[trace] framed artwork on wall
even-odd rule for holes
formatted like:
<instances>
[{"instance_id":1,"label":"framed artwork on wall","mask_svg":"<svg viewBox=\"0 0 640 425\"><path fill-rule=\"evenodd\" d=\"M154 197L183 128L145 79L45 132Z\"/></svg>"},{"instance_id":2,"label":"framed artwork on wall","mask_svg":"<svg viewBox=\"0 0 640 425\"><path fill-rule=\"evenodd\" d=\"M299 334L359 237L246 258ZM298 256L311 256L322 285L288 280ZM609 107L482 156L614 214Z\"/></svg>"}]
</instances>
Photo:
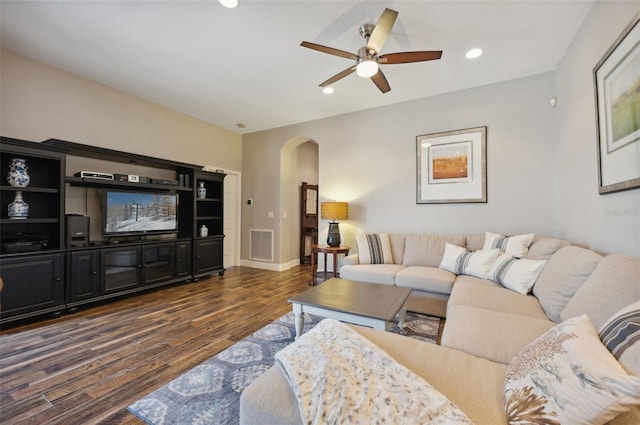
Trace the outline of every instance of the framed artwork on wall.
<instances>
[{"instance_id":1,"label":"framed artwork on wall","mask_svg":"<svg viewBox=\"0 0 640 425\"><path fill-rule=\"evenodd\" d=\"M439 203L487 203L486 167L486 126L467 129L416 136L417 169L416 202L420 204Z\"/></svg>"},{"instance_id":2,"label":"framed artwork on wall","mask_svg":"<svg viewBox=\"0 0 640 425\"><path fill-rule=\"evenodd\" d=\"M599 193L603 194L636 188L640 187L640 18L639 13L607 51L594 68L594 74L599 182Z\"/></svg>"}]
</instances>

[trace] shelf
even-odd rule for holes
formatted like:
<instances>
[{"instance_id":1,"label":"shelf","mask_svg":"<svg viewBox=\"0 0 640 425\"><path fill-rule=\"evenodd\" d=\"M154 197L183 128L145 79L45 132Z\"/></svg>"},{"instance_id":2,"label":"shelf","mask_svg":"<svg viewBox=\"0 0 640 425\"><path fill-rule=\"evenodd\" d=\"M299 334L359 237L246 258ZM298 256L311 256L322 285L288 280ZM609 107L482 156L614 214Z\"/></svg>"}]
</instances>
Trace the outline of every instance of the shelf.
<instances>
[{"instance_id":1,"label":"shelf","mask_svg":"<svg viewBox=\"0 0 640 425\"><path fill-rule=\"evenodd\" d=\"M59 223L59 220L56 218L27 218L25 219L0 219L0 224L6 225L9 224L50 224Z\"/></svg>"},{"instance_id":2,"label":"shelf","mask_svg":"<svg viewBox=\"0 0 640 425\"><path fill-rule=\"evenodd\" d=\"M47 188L30 186L26 187L17 187L2 185L0 189L6 191L13 191L15 192L20 191L25 192L46 193L50 193L54 194L59 193L59 189L55 188Z\"/></svg>"},{"instance_id":3,"label":"shelf","mask_svg":"<svg viewBox=\"0 0 640 425\"><path fill-rule=\"evenodd\" d=\"M217 198L195 198L200 202L221 202L222 200L223 199Z\"/></svg>"},{"instance_id":4,"label":"shelf","mask_svg":"<svg viewBox=\"0 0 640 425\"><path fill-rule=\"evenodd\" d=\"M223 218L219 216L199 216L195 218L200 221L203 220L219 220Z\"/></svg>"},{"instance_id":5,"label":"shelf","mask_svg":"<svg viewBox=\"0 0 640 425\"><path fill-rule=\"evenodd\" d=\"M150 183L135 183L110 180L84 178L72 176L67 176L65 179L66 182L73 186L99 187L100 188L115 188L138 189L150 189L168 191L187 191L191 192L192 188L183 186L171 185L166 185Z\"/></svg>"}]
</instances>

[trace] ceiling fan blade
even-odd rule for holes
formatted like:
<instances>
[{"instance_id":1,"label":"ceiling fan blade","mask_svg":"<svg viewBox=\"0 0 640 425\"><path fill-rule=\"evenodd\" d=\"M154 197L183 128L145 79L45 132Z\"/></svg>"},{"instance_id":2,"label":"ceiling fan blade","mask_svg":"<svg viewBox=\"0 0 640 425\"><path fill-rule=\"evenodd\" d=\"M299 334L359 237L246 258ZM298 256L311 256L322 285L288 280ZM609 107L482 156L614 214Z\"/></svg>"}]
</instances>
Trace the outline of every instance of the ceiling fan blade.
<instances>
[{"instance_id":1,"label":"ceiling fan blade","mask_svg":"<svg viewBox=\"0 0 640 425\"><path fill-rule=\"evenodd\" d=\"M373 76L370 78L382 93L385 93L391 90L390 86L388 82L381 69L379 69L377 73Z\"/></svg>"},{"instance_id":2,"label":"ceiling fan blade","mask_svg":"<svg viewBox=\"0 0 640 425\"><path fill-rule=\"evenodd\" d=\"M356 70L356 69L355 65L351 67L346 69L337 74L325 81L318 86L323 87L324 87L328 86L337 81L351 74Z\"/></svg>"},{"instance_id":3,"label":"ceiling fan blade","mask_svg":"<svg viewBox=\"0 0 640 425\"><path fill-rule=\"evenodd\" d=\"M392 53L379 56L379 62L385 64L397 64L417 62L425 61L436 60L440 59L442 55L442 51L415 51L413 52L404 52Z\"/></svg>"},{"instance_id":4,"label":"ceiling fan blade","mask_svg":"<svg viewBox=\"0 0 640 425\"><path fill-rule=\"evenodd\" d=\"M399 12L386 8L375 26L367 43L367 50L374 50L378 54L380 53L393 26L398 15Z\"/></svg>"},{"instance_id":5,"label":"ceiling fan blade","mask_svg":"<svg viewBox=\"0 0 640 425\"><path fill-rule=\"evenodd\" d=\"M359 57L355 54L351 53L341 50L322 45L305 41L303 41L300 45L307 48L319 51L325 53L334 55L342 57L349 59L356 59Z\"/></svg>"}]
</instances>

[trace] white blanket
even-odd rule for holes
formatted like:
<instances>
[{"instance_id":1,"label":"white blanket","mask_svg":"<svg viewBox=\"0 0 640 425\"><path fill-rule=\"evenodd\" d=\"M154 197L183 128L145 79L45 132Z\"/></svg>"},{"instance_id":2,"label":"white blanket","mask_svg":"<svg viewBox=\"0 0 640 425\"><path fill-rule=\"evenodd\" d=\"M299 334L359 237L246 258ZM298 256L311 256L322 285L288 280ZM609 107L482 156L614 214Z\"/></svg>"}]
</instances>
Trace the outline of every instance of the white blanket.
<instances>
[{"instance_id":1,"label":"white blanket","mask_svg":"<svg viewBox=\"0 0 640 425\"><path fill-rule=\"evenodd\" d=\"M427 424L472 424L466 415L449 400L420 377L393 359L383 350L347 326L333 319L324 319L310 331L300 337L297 341L275 354L275 358L297 398L303 424Z\"/></svg>"}]
</instances>

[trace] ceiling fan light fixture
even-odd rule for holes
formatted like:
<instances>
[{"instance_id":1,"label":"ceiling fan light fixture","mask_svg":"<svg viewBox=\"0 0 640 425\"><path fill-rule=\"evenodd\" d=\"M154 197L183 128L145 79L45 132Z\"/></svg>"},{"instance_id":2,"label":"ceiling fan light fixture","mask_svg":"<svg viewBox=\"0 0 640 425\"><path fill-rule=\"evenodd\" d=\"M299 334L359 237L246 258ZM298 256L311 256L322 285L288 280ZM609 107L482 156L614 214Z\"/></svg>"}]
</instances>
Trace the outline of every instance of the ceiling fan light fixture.
<instances>
[{"instance_id":1,"label":"ceiling fan light fixture","mask_svg":"<svg viewBox=\"0 0 640 425\"><path fill-rule=\"evenodd\" d=\"M356 72L358 76L365 78L371 77L378 72L378 64L375 60L369 59L364 59L357 64L356 68Z\"/></svg>"},{"instance_id":2,"label":"ceiling fan light fixture","mask_svg":"<svg viewBox=\"0 0 640 425\"><path fill-rule=\"evenodd\" d=\"M220 4L228 8L235 8L238 6L239 2L238 0L219 0Z\"/></svg>"},{"instance_id":3,"label":"ceiling fan light fixture","mask_svg":"<svg viewBox=\"0 0 640 425\"><path fill-rule=\"evenodd\" d=\"M327 94L331 94L335 91L333 87L324 87L323 89L323 93Z\"/></svg>"}]
</instances>

